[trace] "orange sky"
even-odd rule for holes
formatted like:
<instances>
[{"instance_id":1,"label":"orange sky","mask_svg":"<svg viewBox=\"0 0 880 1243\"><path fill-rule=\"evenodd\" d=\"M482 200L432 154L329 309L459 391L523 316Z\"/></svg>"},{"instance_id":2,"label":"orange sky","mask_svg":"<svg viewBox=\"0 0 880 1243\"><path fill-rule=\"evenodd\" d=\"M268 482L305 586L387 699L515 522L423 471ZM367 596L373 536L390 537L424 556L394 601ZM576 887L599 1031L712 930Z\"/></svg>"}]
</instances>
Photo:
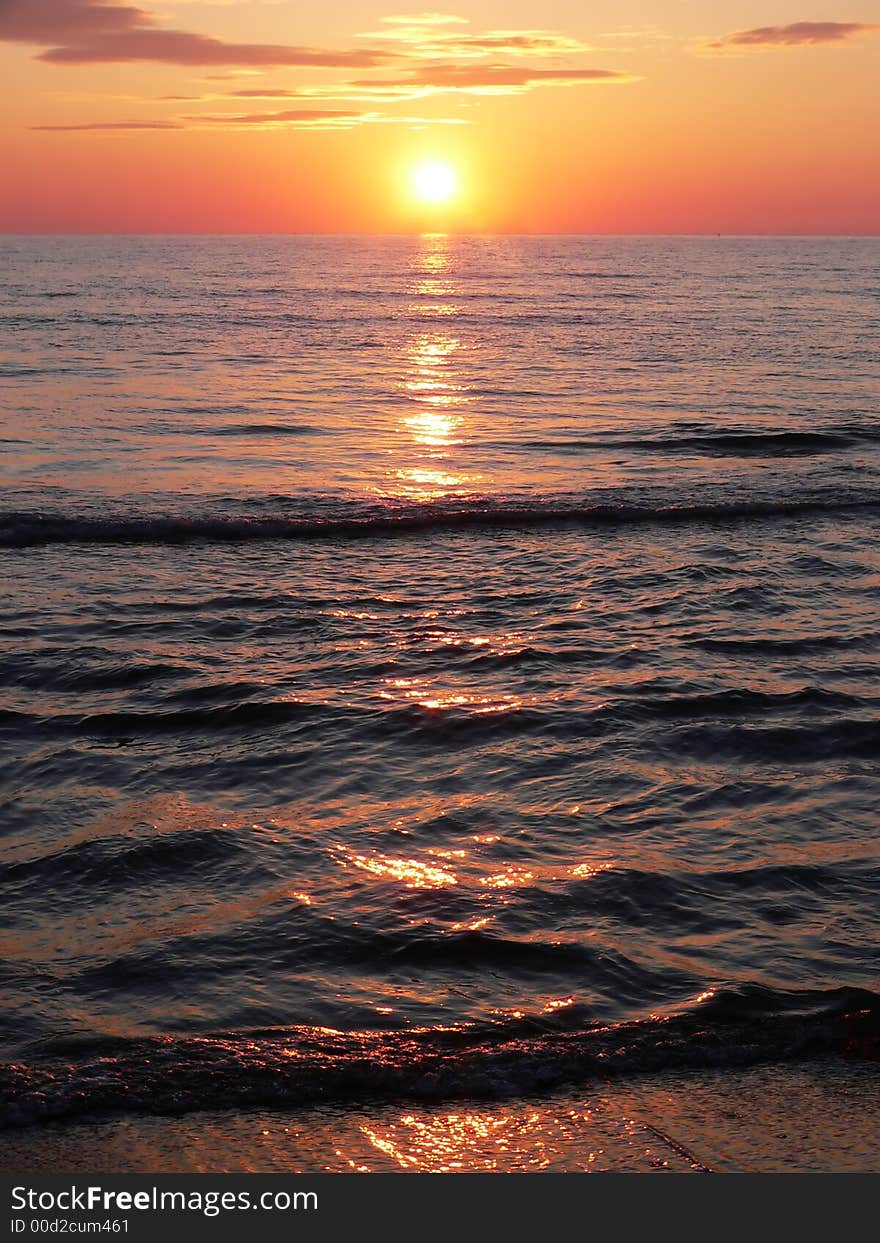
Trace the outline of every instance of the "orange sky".
<instances>
[{"instance_id":1,"label":"orange sky","mask_svg":"<svg viewBox=\"0 0 880 1243\"><path fill-rule=\"evenodd\" d=\"M716 0L481 0L432 13L356 0L323 5L287 0L0 0L2 231L388 231L437 228L542 232L667 232L880 233L880 1L814 9L807 0L739 3ZM449 205L431 208L414 200L408 180L412 167L424 158L443 159L456 168L462 192Z\"/></svg>"}]
</instances>

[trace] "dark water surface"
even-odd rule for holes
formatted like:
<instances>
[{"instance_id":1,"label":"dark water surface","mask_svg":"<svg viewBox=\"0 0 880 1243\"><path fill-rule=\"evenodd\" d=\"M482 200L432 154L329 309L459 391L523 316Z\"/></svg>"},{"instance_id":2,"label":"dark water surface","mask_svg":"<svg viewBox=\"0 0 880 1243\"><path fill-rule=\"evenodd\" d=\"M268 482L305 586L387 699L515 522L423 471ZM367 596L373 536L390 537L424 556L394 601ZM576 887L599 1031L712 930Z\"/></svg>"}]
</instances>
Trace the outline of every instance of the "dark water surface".
<instances>
[{"instance_id":1,"label":"dark water surface","mask_svg":"<svg viewBox=\"0 0 880 1243\"><path fill-rule=\"evenodd\" d=\"M880 242L870 239L430 238L7 238L0 241L0 400L2 407L0 742L3 748L0 1073L8 1123L87 1112L386 1097L521 1094L599 1074L875 1050L878 1024L880 525Z\"/></svg>"}]
</instances>

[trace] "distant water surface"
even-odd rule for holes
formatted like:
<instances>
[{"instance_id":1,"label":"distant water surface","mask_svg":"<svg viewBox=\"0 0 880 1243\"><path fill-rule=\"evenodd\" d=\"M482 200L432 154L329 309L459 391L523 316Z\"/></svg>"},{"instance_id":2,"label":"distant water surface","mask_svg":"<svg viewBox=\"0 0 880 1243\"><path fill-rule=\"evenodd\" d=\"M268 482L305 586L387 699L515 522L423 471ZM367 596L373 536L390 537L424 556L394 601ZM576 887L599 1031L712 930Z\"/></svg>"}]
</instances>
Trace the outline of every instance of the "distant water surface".
<instances>
[{"instance_id":1,"label":"distant water surface","mask_svg":"<svg viewBox=\"0 0 880 1243\"><path fill-rule=\"evenodd\" d=\"M423 238L7 238L0 240L0 472L2 820L0 1084L8 1123L86 1112L425 1095L521 1094L599 1074L877 1050L880 493L880 240L868 239Z\"/></svg>"}]
</instances>

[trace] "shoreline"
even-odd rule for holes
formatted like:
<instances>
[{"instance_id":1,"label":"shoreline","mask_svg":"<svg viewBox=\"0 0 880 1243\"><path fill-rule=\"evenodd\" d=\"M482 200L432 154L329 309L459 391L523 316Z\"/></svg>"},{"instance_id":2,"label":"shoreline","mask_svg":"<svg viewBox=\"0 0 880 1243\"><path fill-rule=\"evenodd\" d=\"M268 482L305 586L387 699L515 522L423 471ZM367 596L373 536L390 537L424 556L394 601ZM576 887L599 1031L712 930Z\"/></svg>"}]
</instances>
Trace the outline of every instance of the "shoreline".
<instances>
[{"instance_id":1,"label":"shoreline","mask_svg":"<svg viewBox=\"0 0 880 1243\"><path fill-rule=\"evenodd\" d=\"M177 1117L121 1115L71 1124L53 1123L6 1132L0 1145L0 1171L19 1174L419 1172L880 1172L880 1081L873 1063L830 1058L792 1064L771 1064L742 1069L657 1072L548 1094L490 1102L407 1103L288 1109L281 1108L200 1112Z\"/></svg>"}]
</instances>

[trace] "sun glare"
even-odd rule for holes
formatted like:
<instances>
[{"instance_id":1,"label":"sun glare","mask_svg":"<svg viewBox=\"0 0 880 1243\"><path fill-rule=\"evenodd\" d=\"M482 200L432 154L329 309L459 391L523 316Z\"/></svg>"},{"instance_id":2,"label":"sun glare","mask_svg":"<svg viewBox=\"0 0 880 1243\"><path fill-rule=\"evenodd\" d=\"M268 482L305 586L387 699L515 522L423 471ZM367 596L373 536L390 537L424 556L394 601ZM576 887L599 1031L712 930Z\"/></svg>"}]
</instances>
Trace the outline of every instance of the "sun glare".
<instances>
[{"instance_id":1,"label":"sun glare","mask_svg":"<svg viewBox=\"0 0 880 1243\"><path fill-rule=\"evenodd\" d=\"M456 194L458 186L456 174L448 164L435 160L427 160L414 167L412 174L412 183L415 194L422 202L438 204L447 202Z\"/></svg>"}]
</instances>

